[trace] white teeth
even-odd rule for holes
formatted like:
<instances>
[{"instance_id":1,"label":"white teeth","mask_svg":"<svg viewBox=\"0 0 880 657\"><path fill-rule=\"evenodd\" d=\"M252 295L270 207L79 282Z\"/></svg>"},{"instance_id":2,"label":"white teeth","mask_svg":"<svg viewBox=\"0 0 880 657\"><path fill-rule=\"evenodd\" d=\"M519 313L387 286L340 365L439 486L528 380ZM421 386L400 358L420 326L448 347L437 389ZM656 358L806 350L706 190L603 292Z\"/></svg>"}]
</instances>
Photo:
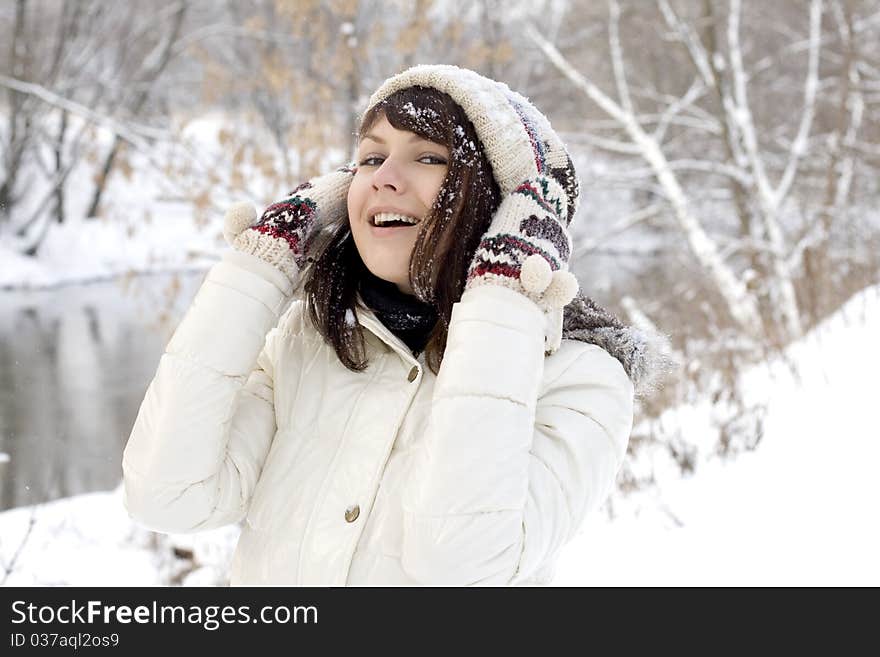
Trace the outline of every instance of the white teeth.
<instances>
[{"instance_id":1,"label":"white teeth","mask_svg":"<svg viewBox=\"0 0 880 657\"><path fill-rule=\"evenodd\" d=\"M393 213L378 213L373 218L373 225L382 225L394 221L400 221L414 225L418 223L418 220L412 217Z\"/></svg>"}]
</instances>

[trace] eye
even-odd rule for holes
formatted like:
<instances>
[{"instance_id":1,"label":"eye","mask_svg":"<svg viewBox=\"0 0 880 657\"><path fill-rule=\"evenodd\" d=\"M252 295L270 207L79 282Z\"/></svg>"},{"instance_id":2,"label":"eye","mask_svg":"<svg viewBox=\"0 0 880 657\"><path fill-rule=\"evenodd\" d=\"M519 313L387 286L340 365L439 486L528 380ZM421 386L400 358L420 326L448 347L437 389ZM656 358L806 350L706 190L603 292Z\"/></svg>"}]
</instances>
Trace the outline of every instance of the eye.
<instances>
[{"instance_id":1,"label":"eye","mask_svg":"<svg viewBox=\"0 0 880 657\"><path fill-rule=\"evenodd\" d=\"M424 163L435 165L446 165L447 163L444 158L433 155L424 155L417 160L419 161L428 160L430 161ZM360 162L360 166L379 166L384 159L382 156L370 156Z\"/></svg>"}]
</instances>

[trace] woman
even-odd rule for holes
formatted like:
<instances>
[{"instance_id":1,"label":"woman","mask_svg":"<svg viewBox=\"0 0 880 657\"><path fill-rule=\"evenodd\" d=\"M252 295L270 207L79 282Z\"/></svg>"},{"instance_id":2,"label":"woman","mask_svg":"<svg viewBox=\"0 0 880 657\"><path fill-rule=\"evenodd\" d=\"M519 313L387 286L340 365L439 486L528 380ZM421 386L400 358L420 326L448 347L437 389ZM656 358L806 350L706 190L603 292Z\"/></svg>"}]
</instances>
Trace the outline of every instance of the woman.
<instances>
[{"instance_id":1,"label":"woman","mask_svg":"<svg viewBox=\"0 0 880 657\"><path fill-rule=\"evenodd\" d=\"M632 428L635 385L648 380L657 345L622 325L582 296L567 266L572 244L567 228L576 211L579 189L571 159L545 117L524 97L471 71L442 65L413 67L389 79L374 93L361 122L356 162L303 184L257 219L253 209L237 206L227 215L225 233L234 249L210 270L192 305L168 345L139 412L123 461L126 507L133 518L157 532L191 532L245 520L232 565L231 584L364 585L486 585L551 583L559 551L611 491Z\"/></svg>"}]
</instances>

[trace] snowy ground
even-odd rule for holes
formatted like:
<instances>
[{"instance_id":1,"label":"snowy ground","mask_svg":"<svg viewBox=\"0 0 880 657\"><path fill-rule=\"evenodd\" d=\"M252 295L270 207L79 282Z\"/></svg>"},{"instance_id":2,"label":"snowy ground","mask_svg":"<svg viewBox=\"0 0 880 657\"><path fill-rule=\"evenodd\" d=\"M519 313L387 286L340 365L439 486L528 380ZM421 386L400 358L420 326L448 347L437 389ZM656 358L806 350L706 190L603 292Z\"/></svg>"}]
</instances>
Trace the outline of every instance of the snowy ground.
<instances>
[{"instance_id":1,"label":"snowy ground","mask_svg":"<svg viewBox=\"0 0 880 657\"><path fill-rule=\"evenodd\" d=\"M563 550L554 585L617 586L660 585L797 585L880 585L880 516L877 512L880 490L876 469L880 459L880 432L877 428L871 366L880 360L880 287L857 294L839 313L789 349L788 356L799 365L800 382L780 362L745 373L746 388L754 399L769 401L764 437L758 449L727 463L707 458L697 466L695 477L660 481L662 494L614 497L615 520L601 510L588 519L582 534ZM199 585L224 584L238 529L234 526L195 535L160 535L140 529L129 520L121 504L121 489L111 492L84 495L31 508L19 508L0 514L0 557L7 566L35 521L5 584L134 585L166 584ZM665 422L679 422L689 435L709 432L711 408L706 404L670 411Z\"/></svg>"},{"instance_id":2,"label":"snowy ground","mask_svg":"<svg viewBox=\"0 0 880 657\"><path fill-rule=\"evenodd\" d=\"M714 459L699 465L695 477L662 482L662 498L649 503L615 505L618 516L612 523L597 515L590 519L583 535L570 545L561 560L557 583L588 585L841 585L880 585L880 515L877 510L880 494L877 466L880 462L880 433L876 420L876 389L872 369L880 360L880 288L867 289L849 301L841 311L787 351L800 372L800 383L780 362L745 373L745 387L752 399L768 401L764 438L757 449L726 465ZM700 420L710 413L707 405L668 412L686 418L688 435L707 430Z\"/></svg>"}]
</instances>

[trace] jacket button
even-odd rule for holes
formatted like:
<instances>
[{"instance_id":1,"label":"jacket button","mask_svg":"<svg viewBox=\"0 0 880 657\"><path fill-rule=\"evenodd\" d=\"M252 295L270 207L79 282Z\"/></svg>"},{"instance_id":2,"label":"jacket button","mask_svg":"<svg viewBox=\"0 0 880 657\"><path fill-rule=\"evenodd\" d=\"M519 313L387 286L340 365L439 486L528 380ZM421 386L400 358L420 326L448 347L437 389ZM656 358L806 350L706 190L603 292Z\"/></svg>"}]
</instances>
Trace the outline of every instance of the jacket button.
<instances>
[{"instance_id":1,"label":"jacket button","mask_svg":"<svg viewBox=\"0 0 880 657\"><path fill-rule=\"evenodd\" d=\"M359 505L355 505L346 509L345 513L345 517L346 521L350 523L355 521L358 517L360 512Z\"/></svg>"},{"instance_id":2,"label":"jacket button","mask_svg":"<svg viewBox=\"0 0 880 657\"><path fill-rule=\"evenodd\" d=\"M411 382L415 380L417 378L419 370L417 366L413 366L409 373L408 377L408 381Z\"/></svg>"}]
</instances>

